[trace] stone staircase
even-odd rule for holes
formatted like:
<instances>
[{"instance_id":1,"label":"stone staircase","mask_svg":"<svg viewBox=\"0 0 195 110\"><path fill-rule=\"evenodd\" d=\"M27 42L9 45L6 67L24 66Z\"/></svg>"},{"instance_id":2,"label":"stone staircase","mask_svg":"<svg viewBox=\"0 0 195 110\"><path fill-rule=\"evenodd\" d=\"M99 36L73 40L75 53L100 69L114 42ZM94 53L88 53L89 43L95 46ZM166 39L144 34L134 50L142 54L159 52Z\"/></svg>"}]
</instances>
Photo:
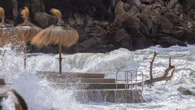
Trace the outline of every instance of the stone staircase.
<instances>
[{"instance_id":1,"label":"stone staircase","mask_svg":"<svg viewBox=\"0 0 195 110\"><path fill-rule=\"evenodd\" d=\"M128 103L137 102L144 102L144 100L142 94L142 90L140 89L130 89L130 84L121 83L117 83L116 79L112 78L105 78L105 74L101 73L89 73L69 72L63 72L61 75L56 72L37 72L38 76L41 78L45 78L50 82L53 87L60 89L68 88L69 91L70 89L74 91L74 95L77 100L81 102L105 102L103 101L110 102Z\"/></svg>"}]
</instances>

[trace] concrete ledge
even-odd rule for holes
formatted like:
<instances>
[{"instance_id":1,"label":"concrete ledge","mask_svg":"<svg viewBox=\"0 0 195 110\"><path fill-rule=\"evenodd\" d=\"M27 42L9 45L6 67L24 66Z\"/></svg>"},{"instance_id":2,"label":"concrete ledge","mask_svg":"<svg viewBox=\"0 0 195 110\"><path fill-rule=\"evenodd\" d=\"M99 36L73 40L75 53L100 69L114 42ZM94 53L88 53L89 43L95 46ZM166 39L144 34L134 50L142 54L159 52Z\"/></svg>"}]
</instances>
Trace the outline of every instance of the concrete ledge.
<instances>
[{"instance_id":1,"label":"concrete ledge","mask_svg":"<svg viewBox=\"0 0 195 110\"><path fill-rule=\"evenodd\" d=\"M64 72L61 74L60 74L57 72L37 72L38 76L42 77L47 76L45 77L60 78L65 78L63 79L68 78L70 79L71 78L104 78L104 74L100 73L86 73L72 72Z\"/></svg>"},{"instance_id":2,"label":"concrete ledge","mask_svg":"<svg viewBox=\"0 0 195 110\"><path fill-rule=\"evenodd\" d=\"M112 89L102 89L100 90L93 89L89 90L76 90L74 93L74 97L75 95L76 100L82 103L97 102L104 102L121 103L139 103L144 102L144 98L143 98L141 90L137 90L121 89L116 89L118 90Z\"/></svg>"},{"instance_id":3,"label":"concrete ledge","mask_svg":"<svg viewBox=\"0 0 195 110\"><path fill-rule=\"evenodd\" d=\"M130 86L132 85L128 84L123 84L109 83L53 83L53 85L52 83L53 87L60 88L70 88L85 89L122 89L131 88Z\"/></svg>"},{"instance_id":4,"label":"concrete ledge","mask_svg":"<svg viewBox=\"0 0 195 110\"><path fill-rule=\"evenodd\" d=\"M68 79L70 78L67 79L61 78L47 77L47 80L53 83L115 83L115 79L111 79L97 78L74 78Z\"/></svg>"}]
</instances>

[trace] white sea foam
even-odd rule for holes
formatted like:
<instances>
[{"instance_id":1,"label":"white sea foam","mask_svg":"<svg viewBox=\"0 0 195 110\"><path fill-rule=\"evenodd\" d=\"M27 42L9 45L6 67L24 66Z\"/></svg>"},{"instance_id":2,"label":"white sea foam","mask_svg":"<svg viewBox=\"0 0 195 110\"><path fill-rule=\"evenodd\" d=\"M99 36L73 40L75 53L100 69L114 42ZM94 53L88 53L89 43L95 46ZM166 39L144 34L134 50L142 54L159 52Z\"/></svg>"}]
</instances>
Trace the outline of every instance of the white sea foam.
<instances>
[{"instance_id":1,"label":"white sea foam","mask_svg":"<svg viewBox=\"0 0 195 110\"><path fill-rule=\"evenodd\" d=\"M144 96L147 102L138 104L116 104L110 103L88 104L81 104L78 102L76 102L72 96L73 91L67 90L56 90L49 86L48 82L42 79L40 79L35 75L36 71L58 71L58 60L57 62L58 55L50 54L28 54L27 65L26 71L23 67L23 53L10 48L10 46L4 48L0 48L1 50L5 49L7 50L4 57L2 57L0 64L0 72L1 76L5 78L7 83L13 83L15 88L25 99L30 109L31 110L48 110L54 108L57 110L103 110L147 110L151 109L156 110L172 110L176 109L181 110L194 110L195 106L195 97L188 96L184 96L177 91L177 87L183 86L189 88L193 88L195 83L195 46L190 45L187 47L182 47L176 46L165 49L158 47L153 47L146 49L134 51L129 51L126 49L120 49L107 53L95 53L97 54L89 53L79 53L71 55L63 55L63 71L82 72L99 72L106 73L108 77L115 77L114 71L115 72L119 69L122 71L130 69L137 69L145 74L145 78L149 78L149 62L151 61L154 51L157 51L159 54L155 61L154 68L154 77L161 75L164 71L168 65L169 56L171 56L173 60L172 64L176 66L176 70L172 81L156 83L152 88L144 87ZM123 78L123 75L120 77Z\"/></svg>"}]
</instances>

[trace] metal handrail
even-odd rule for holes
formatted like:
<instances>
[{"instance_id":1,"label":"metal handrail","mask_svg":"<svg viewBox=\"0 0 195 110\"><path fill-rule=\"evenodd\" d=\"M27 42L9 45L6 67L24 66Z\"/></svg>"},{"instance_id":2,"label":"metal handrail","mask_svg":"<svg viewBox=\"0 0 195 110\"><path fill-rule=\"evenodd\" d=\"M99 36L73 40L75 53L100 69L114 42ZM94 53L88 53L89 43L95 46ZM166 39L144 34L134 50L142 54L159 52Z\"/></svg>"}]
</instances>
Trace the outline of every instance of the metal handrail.
<instances>
[{"instance_id":1,"label":"metal handrail","mask_svg":"<svg viewBox=\"0 0 195 110\"><path fill-rule=\"evenodd\" d=\"M137 69L135 70L122 71L126 74L123 75L125 76L124 80L120 80L118 79L118 75L121 71L118 69L117 68L116 75L116 79L115 77L116 83L116 89L118 89L118 84L117 86L118 83L116 82L120 81L124 81L125 83L125 89L129 89L130 86L129 86L131 83L131 89L135 88L134 87L133 80L133 73L135 72L136 77L135 82L136 83L139 81L141 81L137 79L138 75L138 72L141 73L142 78L141 79L142 84L141 85L141 90L143 91L144 80L144 76L142 71L137 71ZM129 79L129 73L131 75L131 79ZM139 85L137 85L135 89L137 89L137 86Z\"/></svg>"}]
</instances>

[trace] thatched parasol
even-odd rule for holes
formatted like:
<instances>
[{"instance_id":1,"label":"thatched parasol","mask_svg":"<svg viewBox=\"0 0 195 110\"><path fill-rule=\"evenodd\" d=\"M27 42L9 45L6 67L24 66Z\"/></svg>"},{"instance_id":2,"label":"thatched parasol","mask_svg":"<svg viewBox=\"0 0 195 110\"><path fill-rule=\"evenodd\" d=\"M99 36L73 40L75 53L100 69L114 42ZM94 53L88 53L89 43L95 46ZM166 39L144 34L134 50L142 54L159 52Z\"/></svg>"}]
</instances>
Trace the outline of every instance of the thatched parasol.
<instances>
[{"instance_id":1,"label":"thatched parasol","mask_svg":"<svg viewBox=\"0 0 195 110\"><path fill-rule=\"evenodd\" d=\"M1 23L4 24L5 18L5 13L4 8L0 7L0 13Z\"/></svg>"},{"instance_id":2,"label":"thatched parasol","mask_svg":"<svg viewBox=\"0 0 195 110\"><path fill-rule=\"evenodd\" d=\"M20 41L21 42L22 42L24 50L24 66L26 69L26 43L31 40L32 40L32 39L37 33L41 31L41 28L38 27L33 24L29 21L28 21L30 13L28 8L26 6L21 12L22 18L23 16L24 21L23 23L18 25L17 27L16 25L16 30L17 36Z\"/></svg>"},{"instance_id":3,"label":"thatched parasol","mask_svg":"<svg viewBox=\"0 0 195 110\"><path fill-rule=\"evenodd\" d=\"M33 38L32 43L38 47L46 46L52 44L57 44L59 47L59 72L61 75L62 71L62 59L61 55L62 51L62 46L66 47L70 47L76 43L78 43L77 42L79 38L78 32L74 29L69 26L70 25L65 25L62 19L62 15L60 11L57 9L51 9L51 13L57 17L58 19L58 23L56 25L52 25L49 27L45 29L40 32Z\"/></svg>"},{"instance_id":4,"label":"thatched parasol","mask_svg":"<svg viewBox=\"0 0 195 110\"><path fill-rule=\"evenodd\" d=\"M16 31L20 40L23 42L25 42L25 43L32 40L32 39L37 33L41 31L41 28L40 28L33 24L28 20L29 18L30 13L28 8L26 6L21 12L22 17L24 20L24 22L23 23L18 25L17 27L16 25Z\"/></svg>"},{"instance_id":5,"label":"thatched parasol","mask_svg":"<svg viewBox=\"0 0 195 110\"><path fill-rule=\"evenodd\" d=\"M2 46L9 43L14 43L15 39L14 38L14 31L13 33L14 29L14 26L12 25L6 24L5 21L5 13L4 8L0 7L0 17L1 21L0 26L0 46Z\"/></svg>"}]
</instances>

